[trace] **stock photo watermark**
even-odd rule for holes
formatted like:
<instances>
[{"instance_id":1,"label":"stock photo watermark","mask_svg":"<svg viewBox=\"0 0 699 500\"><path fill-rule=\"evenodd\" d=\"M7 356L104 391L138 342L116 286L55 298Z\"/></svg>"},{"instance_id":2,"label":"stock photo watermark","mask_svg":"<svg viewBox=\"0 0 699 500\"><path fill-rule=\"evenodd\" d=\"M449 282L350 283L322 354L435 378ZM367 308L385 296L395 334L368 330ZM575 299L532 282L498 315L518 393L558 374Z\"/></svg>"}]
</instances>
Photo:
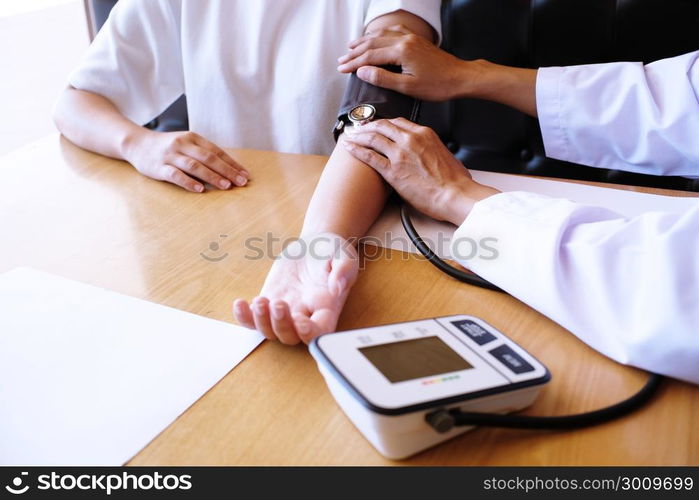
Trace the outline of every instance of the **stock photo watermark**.
<instances>
[{"instance_id":1,"label":"stock photo watermark","mask_svg":"<svg viewBox=\"0 0 699 500\"><path fill-rule=\"evenodd\" d=\"M5 486L5 490L13 495L22 495L30 491L50 491L64 493L70 491L78 492L87 491L93 492L95 496L109 496L117 492L131 492L135 493L141 491L162 492L163 496L176 490L188 491L193 488L192 476L188 474L163 474L159 472L145 473L137 472L99 473L95 474L87 473L73 473L55 472L30 476L28 471L22 471Z\"/></svg>"},{"instance_id":2,"label":"stock photo watermark","mask_svg":"<svg viewBox=\"0 0 699 500\"><path fill-rule=\"evenodd\" d=\"M223 253L220 252L221 248L221 242L229 236L226 234L220 234L217 241L212 241L210 242L206 251L200 253L200 256L205 260L212 262L220 262L228 257L229 255L227 252Z\"/></svg>"},{"instance_id":3,"label":"stock photo watermark","mask_svg":"<svg viewBox=\"0 0 699 500\"><path fill-rule=\"evenodd\" d=\"M363 262L381 259L395 259L408 260L418 252L411 240L404 234L385 233L383 237L369 236L358 238L344 239L330 235L320 235L303 238L282 238L268 231L264 236L253 236L244 239L242 243L245 251L243 259L254 261L267 259L272 260L286 259L299 260L308 257L316 259L328 259L356 255L356 248L361 248L361 255ZM458 261L467 261L475 259L494 260L499 258L498 239L494 237L485 237L477 239L466 237L453 238L451 234L439 233L436 238L423 237L424 243L438 255ZM229 238L228 234L221 234L209 243L207 249L199 253L202 259L214 263L222 262L229 257L231 248L226 248L226 243ZM399 251L386 254L385 248Z\"/></svg>"}]
</instances>

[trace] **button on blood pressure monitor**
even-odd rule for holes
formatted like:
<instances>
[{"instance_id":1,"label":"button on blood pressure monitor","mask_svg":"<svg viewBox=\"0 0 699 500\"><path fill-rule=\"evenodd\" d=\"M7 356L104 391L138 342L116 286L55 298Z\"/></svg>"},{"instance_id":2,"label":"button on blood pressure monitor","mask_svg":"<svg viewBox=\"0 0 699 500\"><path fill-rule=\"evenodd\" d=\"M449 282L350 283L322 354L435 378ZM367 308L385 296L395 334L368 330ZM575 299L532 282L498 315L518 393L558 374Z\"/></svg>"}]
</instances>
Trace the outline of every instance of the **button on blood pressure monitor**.
<instances>
[{"instance_id":1,"label":"button on blood pressure monitor","mask_svg":"<svg viewBox=\"0 0 699 500\"><path fill-rule=\"evenodd\" d=\"M508 345L502 345L489 352L492 355L516 374L526 373L536 369L525 360Z\"/></svg>"},{"instance_id":2,"label":"button on blood pressure monitor","mask_svg":"<svg viewBox=\"0 0 699 500\"><path fill-rule=\"evenodd\" d=\"M533 403L541 387L550 380L550 373L541 363L506 336L478 318L460 315L362 329L320 336L311 343L310 349L335 399L367 439L384 455L390 458L404 458L466 431L473 427L456 427L442 434L428 424L425 416L439 409L489 413L505 413L523 409Z\"/></svg>"},{"instance_id":3,"label":"button on blood pressure monitor","mask_svg":"<svg viewBox=\"0 0 699 500\"><path fill-rule=\"evenodd\" d=\"M453 321L452 324L465 334L467 335L475 342L479 345L483 345L492 341L496 340L496 337L487 330L474 321L466 319L468 320Z\"/></svg>"}]
</instances>

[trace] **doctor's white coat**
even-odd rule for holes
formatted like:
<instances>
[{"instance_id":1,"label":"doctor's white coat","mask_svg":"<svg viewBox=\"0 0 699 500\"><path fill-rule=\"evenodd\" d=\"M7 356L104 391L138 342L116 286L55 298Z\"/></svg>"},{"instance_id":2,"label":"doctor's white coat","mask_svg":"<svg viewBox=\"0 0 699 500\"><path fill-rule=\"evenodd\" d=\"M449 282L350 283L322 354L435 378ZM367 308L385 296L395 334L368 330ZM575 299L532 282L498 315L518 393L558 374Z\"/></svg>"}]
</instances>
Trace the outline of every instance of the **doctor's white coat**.
<instances>
[{"instance_id":1,"label":"doctor's white coat","mask_svg":"<svg viewBox=\"0 0 699 500\"><path fill-rule=\"evenodd\" d=\"M475 258L461 263L571 331L589 345L618 362L699 384L699 203L684 214L649 212L631 220L605 209L523 192L500 193L477 203L453 238L497 238L499 257L490 261ZM699 51L646 65L638 63L619 63L540 69L537 78L537 108L547 156L592 166L659 175L699 176Z\"/></svg>"}]
</instances>

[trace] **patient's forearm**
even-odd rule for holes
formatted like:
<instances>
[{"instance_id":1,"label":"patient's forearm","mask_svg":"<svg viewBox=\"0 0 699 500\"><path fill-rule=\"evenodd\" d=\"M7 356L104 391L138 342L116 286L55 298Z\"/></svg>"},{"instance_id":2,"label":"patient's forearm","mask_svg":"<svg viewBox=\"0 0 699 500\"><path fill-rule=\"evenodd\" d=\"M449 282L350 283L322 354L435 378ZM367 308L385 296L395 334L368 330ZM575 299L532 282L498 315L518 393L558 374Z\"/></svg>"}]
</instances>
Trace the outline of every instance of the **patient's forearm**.
<instances>
[{"instance_id":1,"label":"patient's forearm","mask_svg":"<svg viewBox=\"0 0 699 500\"><path fill-rule=\"evenodd\" d=\"M54 110L54 120L60 132L71 141L81 147L108 156L119 159L125 159L125 148L136 138L145 134L149 131L130 121L106 98L97 94L69 87L63 91Z\"/></svg>"},{"instance_id":2,"label":"patient's forearm","mask_svg":"<svg viewBox=\"0 0 699 500\"><path fill-rule=\"evenodd\" d=\"M326 232L331 232L339 235L346 239L363 236L380 213L390 192L390 188L374 170L350 155L342 146L338 145L333 152L323 172L310 203L305 217L302 235L306 236Z\"/></svg>"},{"instance_id":3,"label":"patient's forearm","mask_svg":"<svg viewBox=\"0 0 699 500\"><path fill-rule=\"evenodd\" d=\"M311 235L323 232L331 232L339 235L346 239L363 236L380 213L391 191L389 187L375 171L349 154L343 146L337 146L334 150L326 166L309 205L304 222L302 235ZM399 10L374 19L367 27L367 31L374 31L400 24L416 34L434 41L435 33L429 24L422 19L408 12Z\"/></svg>"}]
</instances>

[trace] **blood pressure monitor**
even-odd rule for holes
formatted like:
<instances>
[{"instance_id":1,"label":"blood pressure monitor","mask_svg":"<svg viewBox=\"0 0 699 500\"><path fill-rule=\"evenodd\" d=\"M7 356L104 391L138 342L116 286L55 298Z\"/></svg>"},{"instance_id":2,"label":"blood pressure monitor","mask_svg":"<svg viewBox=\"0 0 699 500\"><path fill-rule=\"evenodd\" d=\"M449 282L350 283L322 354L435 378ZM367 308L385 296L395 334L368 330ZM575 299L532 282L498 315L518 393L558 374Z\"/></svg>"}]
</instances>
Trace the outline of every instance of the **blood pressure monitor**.
<instances>
[{"instance_id":1,"label":"blood pressure monitor","mask_svg":"<svg viewBox=\"0 0 699 500\"><path fill-rule=\"evenodd\" d=\"M438 410L458 410L471 412L506 413L521 410L532 404L541 389L551 378L546 367L506 336L482 320L472 316L457 315L361 329L320 336L311 343L310 350L335 399L364 436L386 457L396 459L405 458L473 428L469 427L456 427L446 432L439 432L436 423L429 418Z\"/></svg>"}]
</instances>

